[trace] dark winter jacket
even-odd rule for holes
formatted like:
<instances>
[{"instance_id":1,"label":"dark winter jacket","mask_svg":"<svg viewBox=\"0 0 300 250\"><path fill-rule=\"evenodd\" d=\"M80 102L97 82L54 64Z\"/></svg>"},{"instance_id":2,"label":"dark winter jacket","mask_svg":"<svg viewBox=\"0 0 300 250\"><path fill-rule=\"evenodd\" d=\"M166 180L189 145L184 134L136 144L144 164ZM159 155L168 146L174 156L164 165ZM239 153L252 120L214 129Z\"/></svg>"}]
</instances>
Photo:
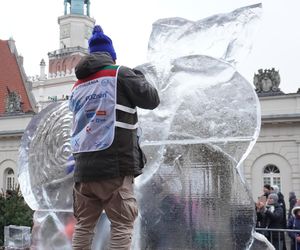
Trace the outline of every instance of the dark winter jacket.
<instances>
[{"instance_id":1,"label":"dark winter jacket","mask_svg":"<svg viewBox=\"0 0 300 250\"><path fill-rule=\"evenodd\" d=\"M292 214L292 210L296 204L297 203L297 199L295 194L294 192L290 192L289 201L289 210L288 217L289 219Z\"/></svg>"},{"instance_id":2,"label":"dark winter jacket","mask_svg":"<svg viewBox=\"0 0 300 250\"><path fill-rule=\"evenodd\" d=\"M133 130L129 130L121 128L115 128L115 135L113 143L109 148L101 151L78 153L74 154L75 162L74 182L85 182L96 181L102 179L108 179L123 176L132 175L137 176L141 174L146 160L138 142L137 129ZM137 107L145 109L155 109L159 104L159 97L156 89L148 83L144 76L140 71L122 66L119 69L117 79L117 104L119 104L133 109ZM101 53L93 53L87 56L83 57L76 67L75 72L77 78L83 80L92 74L97 72L106 66L114 64L113 60L108 53ZM137 123L137 114L131 114L118 110L116 112L116 120L124 123L133 124Z\"/></svg>"},{"instance_id":3,"label":"dark winter jacket","mask_svg":"<svg viewBox=\"0 0 300 250\"><path fill-rule=\"evenodd\" d=\"M262 222L263 227L271 229L280 229L282 228L283 214L283 208L277 203L275 204L267 207L266 210L259 213L258 216L260 216L260 218ZM269 234L268 238L274 240L278 240L278 236L280 235L281 237L281 239L283 239L283 235L281 232L280 234L277 232L273 232Z\"/></svg>"},{"instance_id":4,"label":"dark winter jacket","mask_svg":"<svg viewBox=\"0 0 300 250\"><path fill-rule=\"evenodd\" d=\"M283 209L283 219L284 217L283 223L283 227L281 228L285 228L287 223L286 216L286 206L283 194L280 192L277 193L278 197L278 202L281 206Z\"/></svg>"},{"instance_id":5,"label":"dark winter jacket","mask_svg":"<svg viewBox=\"0 0 300 250\"><path fill-rule=\"evenodd\" d=\"M300 230L300 218L297 218L295 214L296 211L300 209L300 207L295 207L292 211L292 215L289 219L287 227L289 229L293 229ZM297 242L297 248L296 245L296 237L300 236L300 233L296 232L288 232L288 234L291 239L291 249L300 250L300 242Z\"/></svg>"}]
</instances>

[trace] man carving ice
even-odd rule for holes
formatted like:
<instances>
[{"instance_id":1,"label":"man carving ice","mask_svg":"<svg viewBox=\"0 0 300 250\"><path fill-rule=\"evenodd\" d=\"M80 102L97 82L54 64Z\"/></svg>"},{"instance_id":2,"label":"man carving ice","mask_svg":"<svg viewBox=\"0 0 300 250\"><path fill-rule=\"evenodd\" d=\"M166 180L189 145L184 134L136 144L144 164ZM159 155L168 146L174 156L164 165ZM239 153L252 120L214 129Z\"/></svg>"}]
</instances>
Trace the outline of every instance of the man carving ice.
<instances>
[{"instance_id":1,"label":"man carving ice","mask_svg":"<svg viewBox=\"0 0 300 250\"><path fill-rule=\"evenodd\" d=\"M104 209L111 223L111 236L109 249L130 249L134 221L138 213L137 205L133 190L134 177L140 175L145 162L145 157L138 144L137 127L138 122L136 107L147 109L155 109L159 104L159 97L156 89L148 83L143 74L137 70L115 65L116 55L111 39L104 34L101 26L95 26L89 42L89 55L83 57L76 67L75 72L78 80L73 87L69 105L74 116L73 121L71 144L75 161L74 181L75 181L73 192L74 202L74 215L77 221L72 242L73 249L78 250L90 249L96 223Z\"/></svg>"}]
</instances>

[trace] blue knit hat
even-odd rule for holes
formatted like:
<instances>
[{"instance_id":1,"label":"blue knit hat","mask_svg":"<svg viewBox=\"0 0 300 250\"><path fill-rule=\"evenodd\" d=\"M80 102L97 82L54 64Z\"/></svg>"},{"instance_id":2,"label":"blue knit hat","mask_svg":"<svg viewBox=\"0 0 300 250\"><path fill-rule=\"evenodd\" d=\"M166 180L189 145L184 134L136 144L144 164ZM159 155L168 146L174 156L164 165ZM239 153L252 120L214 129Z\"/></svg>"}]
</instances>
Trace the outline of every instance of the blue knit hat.
<instances>
[{"instance_id":1,"label":"blue knit hat","mask_svg":"<svg viewBox=\"0 0 300 250\"><path fill-rule=\"evenodd\" d=\"M96 25L93 30L92 35L88 42L89 44L89 51L90 53L97 52L108 52L111 56L114 61L116 60L116 54L113 46L112 41L109 37L104 34L102 28L98 25Z\"/></svg>"}]
</instances>

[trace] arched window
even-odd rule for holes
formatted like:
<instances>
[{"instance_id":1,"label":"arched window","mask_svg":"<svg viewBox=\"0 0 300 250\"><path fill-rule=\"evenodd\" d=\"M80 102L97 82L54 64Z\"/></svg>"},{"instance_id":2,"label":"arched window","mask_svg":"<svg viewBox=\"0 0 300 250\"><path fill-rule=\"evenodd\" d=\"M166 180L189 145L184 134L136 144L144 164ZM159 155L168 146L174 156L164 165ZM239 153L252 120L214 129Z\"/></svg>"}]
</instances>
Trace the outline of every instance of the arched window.
<instances>
[{"instance_id":1,"label":"arched window","mask_svg":"<svg viewBox=\"0 0 300 250\"><path fill-rule=\"evenodd\" d=\"M13 190L15 186L15 177L13 169L9 168L7 170L6 168L5 175L5 186L6 190Z\"/></svg>"},{"instance_id":2,"label":"arched window","mask_svg":"<svg viewBox=\"0 0 300 250\"><path fill-rule=\"evenodd\" d=\"M71 65L70 71L72 72L73 70L76 66L79 60L78 59L76 56L73 56L71 60L70 66Z\"/></svg>"},{"instance_id":3,"label":"arched window","mask_svg":"<svg viewBox=\"0 0 300 250\"><path fill-rule=\"evenodd\" d=\"M62 68L61 71L65 73L63 74L67 74L67 71L66 60L63 60L62 64Z\"/></svg>"},{"instance_id":4,"label":"arched window","mask_svg":"<svg viewBox=\"0 0 300 250\"><path fill-rule=\"evenodd\" d=\"M61 71L61 62L59 61L56 65L56 74L59 75Z\"/></svg>"},{"instance_id":5,"label":"arched window","mask_svg":"<svg viewBox=\"0 0 300 250\"><path fill-rule=\"evenodd\" d=\"M263 172L263 180L264 184L268 184L272 186L276 185L280 188L278 189L281 190L281 182L280 171L278 167L274 165L270 164L266 166L265 165Z\"/></svg>"}]
</instances>

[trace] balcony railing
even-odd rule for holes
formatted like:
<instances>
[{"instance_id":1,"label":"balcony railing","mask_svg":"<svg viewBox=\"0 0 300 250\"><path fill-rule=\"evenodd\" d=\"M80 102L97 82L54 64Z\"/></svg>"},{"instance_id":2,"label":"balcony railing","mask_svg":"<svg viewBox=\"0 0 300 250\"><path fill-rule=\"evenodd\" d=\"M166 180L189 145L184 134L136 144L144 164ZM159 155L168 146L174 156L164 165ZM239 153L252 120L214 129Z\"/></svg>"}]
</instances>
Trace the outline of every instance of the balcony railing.
<instances>
[{"instance_id":1,"label":"balcony railing","mask_svg":"<svg viewBox=\"0 0 300 250\"><path fill-rule=\"evenodd\" d=\"M88 52L88 49L78 46L74 47L71 47L59 49L48 53L49 58L52 57L59 57L70 54L71 53L77 52L81 52L85 54L89 53Z\"/></svg>"},{"instance_id":2,"label":"balcony railing","mask_svg":"<svg viewBox=\"0 0 300 250\"><path fill-rule=\"evenodd\" d=\"M283 229L259 228L255 228L255 231L259 233L264 235L272 244L275 248L276 249L283 249L283 245L285 244L287 249L295 250L300 249L300 248L297 248L297 244L300 244L300 242L297 242L297 238L295 236L295 239L290 238L288 234L291 233L295 233L300 236L300 230L292 229ZM292 241L294 241L294 248L292 249L290 245L291 245Z\"/></svg>"}]
</instances>

